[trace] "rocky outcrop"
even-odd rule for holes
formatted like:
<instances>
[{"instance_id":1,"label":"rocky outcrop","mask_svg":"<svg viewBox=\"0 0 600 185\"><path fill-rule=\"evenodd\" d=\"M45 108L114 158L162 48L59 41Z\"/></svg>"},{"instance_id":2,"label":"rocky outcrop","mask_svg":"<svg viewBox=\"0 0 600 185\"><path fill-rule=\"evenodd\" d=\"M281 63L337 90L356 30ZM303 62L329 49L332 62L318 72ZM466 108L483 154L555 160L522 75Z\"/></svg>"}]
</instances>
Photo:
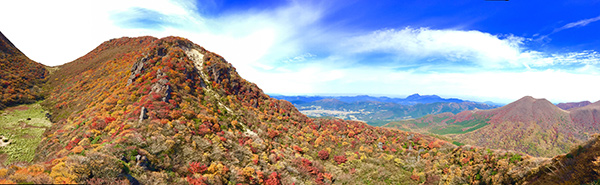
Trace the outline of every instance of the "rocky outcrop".
<instances>
[{"instance_id":1,"label":"rocky outcrop","mask_svg":"<svg viewBox=\"0 0 600 185\"><path fill-rule=\"evenodd\" d=\"M157 82L152 85L150 93L156 93L162 96L162 101L164 102L168 102L168 100L170 100L172 91L171 87L168 83L168 81L166 78L166 74L159 69L157 72L157 74L156 79L160 79Z\"/></svg>"},{"instance_id":2,"label":"rocky outcrop","mask_svg":"<svg viewBox=\"0 0 600 185\"><path fill-rule=\"evenodd\" d=\"M131 74L128 80L127 85L131 85L143 71L144 69L144 64L148 59L148 57L145 57L140 60L134 63L131 69Z\"/></svg>"},{"instance_id":3,"label":"rocky outcrop","mask_svg":"<svg viewBox=\"0 0 600 185\"><path fill-rule=\"evenodd\" d=\"M148 118L147 113L148 113L148 109L147 111L146 107L142 107L140 112L139 121L140 122L144 121L143 120Z\"/></svg>"}]
</instances>

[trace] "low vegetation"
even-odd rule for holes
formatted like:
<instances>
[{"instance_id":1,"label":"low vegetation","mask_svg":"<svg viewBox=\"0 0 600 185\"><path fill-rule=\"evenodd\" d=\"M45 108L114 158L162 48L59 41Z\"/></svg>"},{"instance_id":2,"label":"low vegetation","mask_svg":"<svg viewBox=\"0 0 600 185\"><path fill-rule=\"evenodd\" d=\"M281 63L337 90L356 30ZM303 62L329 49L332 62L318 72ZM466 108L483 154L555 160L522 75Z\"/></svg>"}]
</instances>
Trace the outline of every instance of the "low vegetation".
<instances>
[{"instance_id":1,"label":"low vegetation","mask_svg":"<svg viewBox=\"0 0 600 185\"><path fill-rule=\"evenodd\" d=\"M18 162L31 162L34 157L35 151L41 140L42 135L46 129L51 126L51 122L45 118L46 113L42 108L39 103L11 107L0 112L0 135L7 139L10 144L0 148L0 155L6 155L6 158L1 160L0 163L7 164Z\"/></svg>"}]
</instances>

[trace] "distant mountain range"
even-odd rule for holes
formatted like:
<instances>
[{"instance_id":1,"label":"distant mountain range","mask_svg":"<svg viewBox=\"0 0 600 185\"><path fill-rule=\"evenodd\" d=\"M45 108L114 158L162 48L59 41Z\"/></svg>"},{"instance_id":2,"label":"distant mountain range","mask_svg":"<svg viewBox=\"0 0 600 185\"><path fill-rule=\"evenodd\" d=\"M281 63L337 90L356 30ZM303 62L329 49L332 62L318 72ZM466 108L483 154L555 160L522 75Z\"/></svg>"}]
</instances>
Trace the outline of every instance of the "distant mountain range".
<instances>
[{"instance_id":1,"label":"distant mountain range","mask_svg":"<svg viewBox=\"0 0 600 185\"><path fill-rule=\"evenodd\" d=\"M470 101L454 98L442 98L437 95L421 95L417 93L406 97L407 98L394 98L382 96L381 97L377 97L365 95L351 96L295 96L275 95L271 95L273 98L286 100L294 104L300 104L313 102L325 99L333 99L338 100L342 102L349 103L364 102L368 101L390 103L394 103L404 105L426 104L429 103L439 103L443 102L447 103L451 103L472 102ZM495 105L502 105L496 103L490 102L486 102L486 104Z\"/></svg>"},{"instance_id":2,"label":"distant mountain range","mask_svg":"<svg viewBox=\"0 0 600 185\"><path fill-rule=\"evenodd\" d=\"M465 110L497 108L499 106L483 103L475 102L453 98L442 98L436 95L424 95L414 94L404 98L376 97L364 95L358 96L294 96L272 95L273 98L290 101L303 113L312 117L335 117L343 119L364 121L372 125L379 126L390 121L402 120L422 117L429 114L437 114L446 112L457 113Z\"/></svg>"},{"instance_id":3,"label":"distant mountain range","mask_svg":"<svg viewBox=\"0 0 600 185\"><path fill-rule=\"evenodd\" d=\"M587 105L592 104L590 101L582 101L580 102L575 102L565 103L561 103L557 104L558 107L565 110L587 106Z\"/></svg>"},{"instance_id":4,"label":"distant mountain range","mask_svg":"<svg viewBox=\"0 0 600 185\"><path fill-rule=\"evenodd\" d=\"M552 156L569 151L575 144L590 138L592 133L598 133L600 129L600 101L586 106L564 110L545 99L537 99L527 96L502 107L490 110L482 110L464 111L457 114L447 113L435 115L429 115L419 119L388 123L383 127L391 127L404 130L445 135L457 141L468 144L520 151L537 156ZM573 106L573 103L566 103Z\"/></svg>"}]
</instances>

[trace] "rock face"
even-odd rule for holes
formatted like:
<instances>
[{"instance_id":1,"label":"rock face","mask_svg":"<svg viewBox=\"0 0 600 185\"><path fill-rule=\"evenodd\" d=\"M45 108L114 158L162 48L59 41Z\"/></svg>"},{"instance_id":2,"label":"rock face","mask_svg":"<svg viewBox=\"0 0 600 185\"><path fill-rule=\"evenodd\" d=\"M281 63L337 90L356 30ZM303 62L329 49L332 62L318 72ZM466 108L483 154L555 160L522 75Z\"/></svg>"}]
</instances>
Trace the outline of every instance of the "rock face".
<instances>
[{"instance_id":1,"label":"rock face","mask_svg":"<svg viewBox=\"0 0 600 185\"><path fill-rule=\"evenodd\" d=\"M168 81L166 78L166 74L159 69L157 72L156 79L160 79L157 82L152 85L150 94L151 93L155 93L158 94L162 96L162 101L164 102L168 102L169 99L170 101L172 89L168 83Z\"/></svg>"},{"instance_id":2,"label":"rock face","mask_svg":"<svg viewBox=\"0 0 600 185\"><path fill-rule=\"evenodd\" d=\"M136 79L143 71L144 67L144 61L145 63L148 59L148 57L145 57L140 60L134 63L131 69L131 74L128 80L127 85L131 85Z\"/></svg>"},{"instance_id":3,"label":"rock face","mask_svg":"<svg viewBox=\"0 0 600 185\"><path fill-rule=\"evenodd\" d=\"M580 101L582 102L577 102L561 103L557 104L558 107L564 110L569 110L575 108L583 107L588 105L592 103L589 101Z\"/></svg>"}]
</instances>

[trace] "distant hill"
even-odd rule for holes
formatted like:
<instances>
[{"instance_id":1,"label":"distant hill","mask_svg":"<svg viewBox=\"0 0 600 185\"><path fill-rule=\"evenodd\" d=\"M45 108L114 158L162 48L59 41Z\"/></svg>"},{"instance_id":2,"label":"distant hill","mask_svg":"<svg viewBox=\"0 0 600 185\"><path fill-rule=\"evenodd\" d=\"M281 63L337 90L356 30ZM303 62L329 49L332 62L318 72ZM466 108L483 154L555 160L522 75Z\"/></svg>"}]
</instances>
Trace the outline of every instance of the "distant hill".
<instances>
[{"instance_id":1,"label":"distant hill","mask_svg":"<svg viewBox=\"0 0 600 185\"><path fill-rule=\"evenodd\" d=\"M404 98L374 97L365 95L359 96L287 96L277 95L272 98L287 100L294 104L302 113L312 117L334 117L349 120L357 120L364 121L371 125L379 126L391 121L419 118L429 114L437 114L446 112L457 113L465 110L497 108L499 106L474 102L452 98L448 99L442 98L436 95L423 95L415 94Z\"/></svg>"},{"instance_id":2,"label":"distant hill","mask_svg":"<svg viewBox=\"0 0 600 185\"><path fill-rule=\"evenodd\" d=\"M593 104L568 111L561 109L545 99L537 99L527 96L500 108L488 110L465 111L457 114L450 114L428 115L421 119L393 122L385 125L384 127L392 127L410 131L427 132L449 136L457 141L469 144L521 151L537 156L552 156L567 152L575 144L588 139L592 134L600 132L600 106Z\"/></svg>"},{"instance_id":3,"label":"distant hill","mask_svg":"<svg viewBox=\"0 0 600 185\"><path fill-rule=\"evenodd\" d=\"M17 48L15 47L13 43L0 32L0 106L0 110L8 106L17 105L23 103L30 103L42 98L41 89L41 85L44 81L48 73L44 65L31 60Z\"/></svg>"},{"instance_id":4,"label":"distant hill","mask_svg":"<svg viewBox=\"0 0 600 185\"><path fill-rule=\"evenodd\" d=\"M558 107L562 109L567 110L575 108L583 107L588 105L592 103L589 101L580 101L582 102L577 102L561 103L557 104Z\"/></svg>"}]
</instances>

